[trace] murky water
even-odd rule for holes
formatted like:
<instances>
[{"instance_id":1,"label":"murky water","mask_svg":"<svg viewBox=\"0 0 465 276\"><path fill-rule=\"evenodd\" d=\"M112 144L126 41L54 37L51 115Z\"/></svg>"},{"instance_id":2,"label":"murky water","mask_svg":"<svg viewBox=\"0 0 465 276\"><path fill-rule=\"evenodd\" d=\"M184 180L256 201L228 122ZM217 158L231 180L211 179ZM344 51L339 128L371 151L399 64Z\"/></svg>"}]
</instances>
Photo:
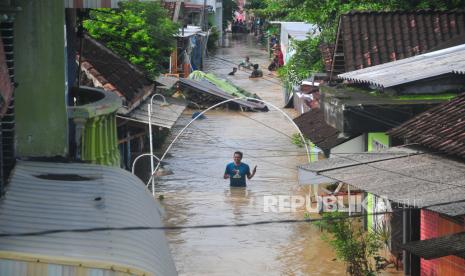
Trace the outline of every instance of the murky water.
<instances>
[{"instance_id":1,"label":"murky water","mask_svg":"<svg viewBox=\"0 0 465 276\"><path fill-rule=\"evenodd\" d=\"M275 110L265 113L242 113L217 110L207 113L207 118L194 123L171 150L172 156L166 160L175 174L161 178L157 192L164 194L165 220L166 225L183 226L217 224L233 224L272 220L303 218L303 211L292 213L282 213L264 212L264 195L305 195L309 189L298 185L296 166L305 162L305 151L292 144L289 136L297 132L284 115ZM282 223L239 227L196 229L186 229L167 232L168 238L179 273L183 275L344 275L344 264L335 260L335 255L326 243L321 240L319 229L304 223L290 224ZM256 47L253 39L232 40L233 47L217 50L216 57L212 57L206 62L207 70L224 77L234 65L240 62L246 54L265 69L268 61L265 51ZM241 71L230 79L250 92L258 94L263 99L281 107L283 102L279 81L265 70L263 79L248 80L249 73ZM229 188L229 180L222 179L226 164L232 161L234 150L244 151L244 162L252 166L258 165L256 176L248 182L247 188ZM191 119L187 113L178 123L177 128L181 128ZM286 111L292 115L292 110Z\"/></svg>"}]
</instances>

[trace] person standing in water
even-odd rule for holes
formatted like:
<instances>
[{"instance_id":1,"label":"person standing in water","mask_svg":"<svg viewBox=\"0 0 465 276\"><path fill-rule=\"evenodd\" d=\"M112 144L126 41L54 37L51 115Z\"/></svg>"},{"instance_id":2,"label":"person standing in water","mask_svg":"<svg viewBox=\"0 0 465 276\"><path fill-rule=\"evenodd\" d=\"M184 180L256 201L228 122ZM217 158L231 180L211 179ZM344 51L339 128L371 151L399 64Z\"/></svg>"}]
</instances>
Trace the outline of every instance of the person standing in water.
<instances>
[{"instance_id":1,"label":"person standing in water","mask_svg":"<svg viewBox=\"0 0 465 276\"><path fill-rule=\"evenodd\" d=\"M247 164L241 162L243 155L241 151L236 151L233 156L234 162L227 164L224 175L224 179L230 179L230 187L246 187L246 176L249 180L253 178L256 172L257 167L256 165L251 173L250 169Z\"/></svg>"}]
</instances>

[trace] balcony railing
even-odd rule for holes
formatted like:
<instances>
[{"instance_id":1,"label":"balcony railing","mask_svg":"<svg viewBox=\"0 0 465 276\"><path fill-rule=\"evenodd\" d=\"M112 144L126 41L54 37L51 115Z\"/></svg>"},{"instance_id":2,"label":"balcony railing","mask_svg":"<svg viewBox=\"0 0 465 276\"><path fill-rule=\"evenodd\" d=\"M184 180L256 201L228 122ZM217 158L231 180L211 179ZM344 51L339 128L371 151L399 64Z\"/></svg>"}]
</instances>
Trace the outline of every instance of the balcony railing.
<instances>
[{"instance_id":1,"label":"balcony railing","mask_svg":"<svg viewBox=\"0 0 465 276\"><path fill-rule=\"evenodd\" d=\"M75 138L76 149L75 158L79 160L87 161L91 163L112 166L120 166L120 154L118 148L116 122L116 112L121 107L122 103L121 99L115 94L99 89L87 87L80 87L75 93L77 102L75 106L68 107L69 112L69 116L75 123Z\"/></svg>"}]
</instances>

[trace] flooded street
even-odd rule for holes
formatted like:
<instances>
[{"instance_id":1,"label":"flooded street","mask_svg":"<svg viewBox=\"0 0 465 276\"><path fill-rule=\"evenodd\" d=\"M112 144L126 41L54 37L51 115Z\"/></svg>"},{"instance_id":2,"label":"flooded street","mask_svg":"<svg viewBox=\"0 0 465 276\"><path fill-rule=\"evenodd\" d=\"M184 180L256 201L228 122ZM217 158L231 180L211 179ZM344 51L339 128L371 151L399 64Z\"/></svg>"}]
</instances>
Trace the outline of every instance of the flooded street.
<instances>
[{"instance_id":1,"label":"flooded street","mask_svg":"<svg viewBox=\"0 0 465 276\"><path fill-rule=\"evenodd\" d=\"M292 144L290 136L298 132L283 114L271 108L271 112L236 112L219 110L208 112L205 119L193 123L170 151L171 156L166 159L174 174L160 178L156 191L164 195L165 225L170 226L184 226L222 224L237 224L268 220L304 219L304 212L284 213L264 212L264 195L306 195L309 187L298 186L296 165L306 162L305 150ZM318 228L305 223L277 223L272 224L237 227L175 230L166 232L179 275L344 275L344 264L335 260L334 252L321 238ZM206 61L206 70L224 78L247 54L253 63L259 63L266 76L262 79L248 79L249 72L240 71L229 79L246 90L279 107L283 106L282 93L279 79L268 74L266 51L257 47L253 36L229 40L233 47L220 49ZM257 165L257 173L253 179L248 181L247 188L229 188L229 180L222 179L226 164L232 161L233 153L237 149L244 153L243 161L251 167ZM190 115L188 111L178 122L174 132L180 129L190 121ZM286 110L293 117L292 110Z\"/></svg>"}]
</instances>

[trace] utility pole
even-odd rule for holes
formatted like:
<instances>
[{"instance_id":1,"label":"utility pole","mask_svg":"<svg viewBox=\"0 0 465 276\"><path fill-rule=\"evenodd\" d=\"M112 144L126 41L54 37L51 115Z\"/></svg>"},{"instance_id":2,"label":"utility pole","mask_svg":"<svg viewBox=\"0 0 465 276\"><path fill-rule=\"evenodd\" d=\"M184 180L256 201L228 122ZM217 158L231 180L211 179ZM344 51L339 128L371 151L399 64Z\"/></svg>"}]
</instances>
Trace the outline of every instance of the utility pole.
<instances>
[{"instance_id":1,"label":"utility pole","mask_svg":"<svg viewBox=\"0 0 465 276\"><path fill-rule=\"evenodd\" d=\"M178 22L180 10L183 0L177 0L175 5L175 9L173 17L173 22Z\"/></svg>"},{"instance_id":2,"label":"utility pole","mask_svg":"<svg viewBox=\"0 0 465 276\"><path fill-rule=\"evenodd\" d=\"M207 31L208 27L207 28L208 24L206 7L207 5L207 0L204 0L203 7L202 21L202 25L201 26L203 31Z\"/></svg>"}]
</instances>

